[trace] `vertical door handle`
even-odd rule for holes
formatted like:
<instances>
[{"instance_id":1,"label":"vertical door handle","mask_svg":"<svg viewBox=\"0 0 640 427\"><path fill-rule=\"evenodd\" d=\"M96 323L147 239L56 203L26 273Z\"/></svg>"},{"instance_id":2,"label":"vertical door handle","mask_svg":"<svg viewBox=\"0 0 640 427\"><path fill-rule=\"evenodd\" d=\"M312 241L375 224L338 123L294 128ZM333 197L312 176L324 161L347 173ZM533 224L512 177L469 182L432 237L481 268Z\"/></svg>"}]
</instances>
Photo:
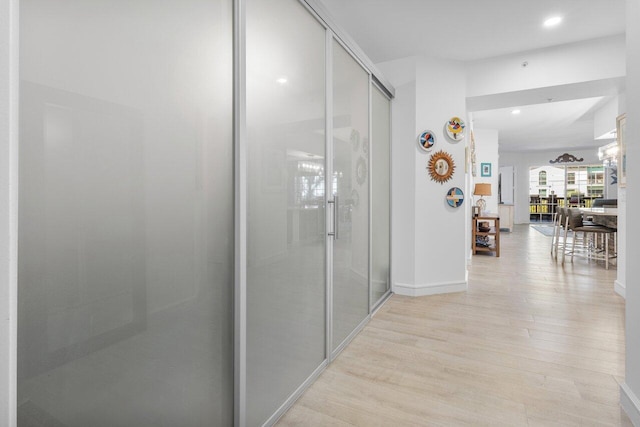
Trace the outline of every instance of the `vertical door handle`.
<instances>
[{"instance_id":1,"label":"vertical door handle","mask_svg":"<svg viewBox=\"0 0 640 427\"><path fill-rule=\"evenodd\" d=\"M334 196L334 200L329 200L328 203L333 205L333 231L328 233L329 236L333 236L336 241L339 237L338 212L339 204L339 200L338 195Z\"/></svg>"},{"instance_id":2,"label":"vertical door handle","mask_svg":"<svg viewBox=\"0 0 640 427\"><path fill-rule=\"evenodd\" d=\"M339 198L336 194L334 197L334 239L337 240L339 239Z\"/></svg>"}]
</instances>

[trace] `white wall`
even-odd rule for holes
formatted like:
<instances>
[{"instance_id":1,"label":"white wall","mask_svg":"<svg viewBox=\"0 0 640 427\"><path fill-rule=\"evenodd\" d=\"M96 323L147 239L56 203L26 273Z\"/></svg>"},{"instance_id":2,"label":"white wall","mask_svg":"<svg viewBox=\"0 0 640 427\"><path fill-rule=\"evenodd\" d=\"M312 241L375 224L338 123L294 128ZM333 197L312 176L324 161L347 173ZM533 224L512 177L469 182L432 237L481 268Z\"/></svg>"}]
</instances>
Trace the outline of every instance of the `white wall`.
<instances>
[{"instance_id":1,"label":"white wall","mask_svg":"<svg viewBox=\"0 0 640 427\"><path fill-rule=\"evenodd\" d=\"M598 80L625 76L625 39L623 35L525 52L467 63L467 96L471 97L560 85ZM521 67L524 61L528 62L528 67Z\"/></svg>"},{"instance_id":2,"label":"white wall","mask_svg":"<svg viewBox=\"0 0 640 427\"><path fill-rule=\"evenodd\" d=\"M16 369L17 267L17 136L18 42L18 0L0 1L0 426L12 426L16 424Z\"/></svg>"},{"instance_id":3,"label":"white wall","mask_svg":"<svg viewBox=\"0 0 640 427\"><path fill-rule=\"evenodd\" d=\"M500 169L502 190L502 203L509 205L513 205L514 191L514 170L513 166L502 166L501 164Z\"/></svg>"},{"instance_id":4,"label":"white wall","mask_svg":"<svg viewBox=\"0 0 640 427\"><path fill-rule=\"evenodd\" d=\"M482 129L474 128L474 134L476 154L476 166L477 174L473 183L487 183L491 184L492 195L483 197L486 203L486 210L491 213L498 213L498 206L499 198L498 191L499 169L499 156L498 152L499 134L498 130L490 129ZM491 177L482 177L482 163L491 163ZM479 198L479 196L473 196L474 204ZM473 193L473 186L471 190Z\"/></svg>"},{"instance_id":5,"label":"white wall","mask_svg":"<svg viewBox=\"0 0 640 427\"><path fill-rule=\"evenodd\" d=\"M615 130L616 118L618 115L620 101L619 96L615 96L594 113L594 140L605 134ZM612 142L615 138L610 138L602 141L602 145Z\"/></svg>"},{"instance_id":6,"label":"white wall","mask_svg":"<svg viewBox=\"0 0 640 427\"><path fill-rule=\"evenodd\" d=\"M393 102L392 113L392 192L391 196L392 216L392 283L415 283L415 262L414 251L416 235L414 231L415 215L415 192L414 167L415 147L410 144L415 138L413 132L415 128L416 85L415 81L401 86L396 86L396 97Z\"/></svg>"},{"instance_id":7,"label":"white wall","mask_svg":"<svg viewBox=\"0 0 640 427\"><path fill-rule=\"evenodd\" d=\"M411 83L415 83L416 77L416 68L418 57L412 56L413 57L408 57L376 64L378 68L395 88L397 88Z\"/></svg>"},{"instance_id":8,"label":"white wall","mask_svg":"<svg viewBox=\"0 0 640 427\"><path fill-rule=\"evenodd\" d=\"M622 387L621 400L625 409L636 426L640 426L640 358L640 262L631 262L626 265L626 292L626 375L625 382ZM640 165L640 25L640 0L627 0L627 138L627 147L628 165ZM630 212L636 213L640 208L640 169L632 166L628 171L627 180L626 209ZM640 221L628 221L626 235L636 239L640 234ZM628 260L640 260L640 245L630 244L626 246Z\"/></svg>"},{"instance_id":9,"label":"white wall","mask_svg":"<svg viewBox=\"0 0 640 427\"><path fill-rule=\"evenodd\" d=\"M416 259L416 285L435 288L439 285L466 285L465 237L466 221L464 208L451 208L445 201L446 192L453 186L465 189L464 163L465 159L465 140L454 143L449 142L444 134L444 127L447 120L453 116L458 116L466 120L465 78L464 69L461 63L423 58L418 63L416 89L416 136L425 129L430 129L436 133L438 141L435 151L442 150L450 154L454 159L456 170L451 180L443 184L432 181L428 176L426 168L429 154L415 150L416 211L415 231L416 235L415 255ZM471 197L467 190L465 203L469 203Z\"/></svg>"},{"instance_id":10,"label":"white wall","mask_svg":"<svg viewBox=\"0 0 640 427\"><path fill-rule=\"evenodd\" d=\"M392 198L393 234L392 238L393 258L393 290L397 293L409 295L424 295L436 293L466 290L466 260L465 256L466 240L467 204L471 202L471 194L467 190L464 170L465 152L465 141L450 143L443 134L446 121L453 116L465 117L465 106L464 69L460 63L413 57L376 65L396 88L392 119L393 139L393 185ZM452 180L442 184L431 180L426 169L430 154L442 149L453 157L456 168ZM463 208L451 208L446 202L446 192L454 186L464 189L466 198ZM430 153L424 152L419 146L417 140L419 133L427 129L433 131L437 139L436 148ZM406 83L414 74L415 82Z\"/></svg>"},{"instance_id":11,"label":"white wall","mask_svg":"<svg viewBox=\"0 0 640 427\"><path fill-rule=\"evenodd\" d=\"M618 206L618 217L617 221L618 225L618 229L623 231L618 233L618 249L616 261L617 265L617 277L615 283L615 289L617 293L626 298L626 281L627 265L626 261L627 257L627 235L628 231L627 222L627 193L626 188L619 188L617 192Z\"/></svg>"}]
</instances>

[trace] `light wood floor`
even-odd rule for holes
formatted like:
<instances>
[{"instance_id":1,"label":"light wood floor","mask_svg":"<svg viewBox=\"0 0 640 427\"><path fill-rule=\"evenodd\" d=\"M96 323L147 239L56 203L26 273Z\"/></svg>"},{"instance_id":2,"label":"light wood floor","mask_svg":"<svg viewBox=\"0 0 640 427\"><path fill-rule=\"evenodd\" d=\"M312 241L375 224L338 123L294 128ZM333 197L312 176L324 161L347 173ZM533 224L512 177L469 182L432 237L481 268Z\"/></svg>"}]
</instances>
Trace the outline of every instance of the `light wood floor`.
<instances>
[{"instance_id":1,"label":"light wood floor","mask_svg":"<svg viewBox=\"0 0 640 427\"><path fill-rule=\"evenodd\" d=\"M619 407L619 385L624 375L624 301L612 290L617 271L579 259L563 268L549 258L549 238L526 226L517 226L513 233L503 233L501 258L477 254L470 269L468 292L417 298L393 296L364 329L279 422L279 426L454 426L465 425L516 426L632 426Z\"/></svg>"}]
</instances>

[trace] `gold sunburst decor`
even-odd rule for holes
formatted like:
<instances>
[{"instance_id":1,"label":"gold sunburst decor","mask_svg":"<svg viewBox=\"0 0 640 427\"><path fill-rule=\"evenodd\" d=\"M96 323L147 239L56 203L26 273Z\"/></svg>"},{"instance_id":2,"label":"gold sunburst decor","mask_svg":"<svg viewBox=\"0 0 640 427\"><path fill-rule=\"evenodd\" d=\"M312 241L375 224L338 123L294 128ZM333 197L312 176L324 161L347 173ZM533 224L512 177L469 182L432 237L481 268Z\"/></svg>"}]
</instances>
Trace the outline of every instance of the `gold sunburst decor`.
<instances>
[{"instance_id":1,"label":"gold sunburst decor","mask_svg":"<svg viewBox=\"0 0 640 427\"><path fill-rule=\"evenodd\" d=\"M432 180L433 180L442 184L451 179L455 169L455 165L451 155L443 151L438 151L431 156L428 163L427 169Z\"/></svg>"}]
</instances>

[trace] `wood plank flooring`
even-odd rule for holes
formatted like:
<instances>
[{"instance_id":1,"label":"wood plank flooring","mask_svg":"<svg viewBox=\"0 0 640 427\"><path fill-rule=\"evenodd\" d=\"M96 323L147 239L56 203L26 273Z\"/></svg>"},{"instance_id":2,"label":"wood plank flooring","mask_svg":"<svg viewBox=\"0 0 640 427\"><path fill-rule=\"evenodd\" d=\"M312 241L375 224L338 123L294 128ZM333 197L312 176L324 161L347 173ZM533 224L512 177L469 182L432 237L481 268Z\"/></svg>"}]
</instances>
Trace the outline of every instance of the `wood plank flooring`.
<instances>
[{"instance_id":1,"label":"wood plank flooring","mask_svg":"<svg viewBox=\"0 0 640 427\"><path fill-rule=\"evenodd\" d=\"M613 291L616 269L607 270L601 265L578 259L564 267L551 260L549 253L550 238L526 226L516 226L513 233L502 233L502 256L476 255L470 268L468 292L417 298L393 296L364 329L277 424L285 426L632 426L619 406L619 385L624 375L624 300Z\"/></svg>"}]
</instances>

